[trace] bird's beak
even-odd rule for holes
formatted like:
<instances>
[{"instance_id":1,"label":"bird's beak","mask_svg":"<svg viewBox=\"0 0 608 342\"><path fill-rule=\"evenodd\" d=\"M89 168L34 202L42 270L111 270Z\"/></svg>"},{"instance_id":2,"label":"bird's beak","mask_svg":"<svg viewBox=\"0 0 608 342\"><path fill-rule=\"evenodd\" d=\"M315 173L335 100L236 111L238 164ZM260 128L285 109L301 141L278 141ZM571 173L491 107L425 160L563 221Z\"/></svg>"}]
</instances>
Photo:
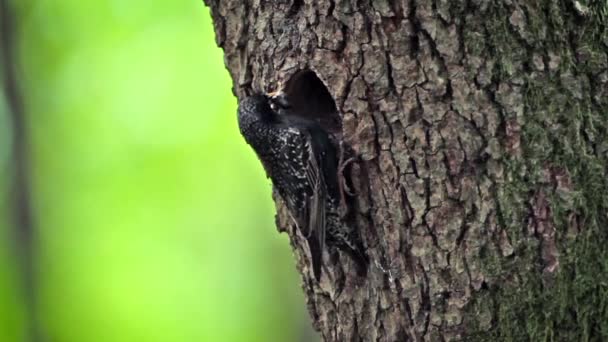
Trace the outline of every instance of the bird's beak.
<instances>
[{"instance_id":1,"label":"bird's beak","mask_svg":"<svg viewBox=\"0 0 608 342\"><path fill-rule=\"evenodd\" d=\"M276 90L276 91L268 93L267 92L267 96L273 99L281 95L282 94L283 94L282 90Z\"/></svg>"},{"instance_id":2,"label":"bird's beak","mask_svg":"<svg viewBox=\"0 0 608 342\"><path fill-rule=\"evenodd\" d=\"M273 99L283 94L283 89L284 89L282 81L278 81L277 87L275 91L267 93L267 96Z\"/></svg>"}]
</instances>

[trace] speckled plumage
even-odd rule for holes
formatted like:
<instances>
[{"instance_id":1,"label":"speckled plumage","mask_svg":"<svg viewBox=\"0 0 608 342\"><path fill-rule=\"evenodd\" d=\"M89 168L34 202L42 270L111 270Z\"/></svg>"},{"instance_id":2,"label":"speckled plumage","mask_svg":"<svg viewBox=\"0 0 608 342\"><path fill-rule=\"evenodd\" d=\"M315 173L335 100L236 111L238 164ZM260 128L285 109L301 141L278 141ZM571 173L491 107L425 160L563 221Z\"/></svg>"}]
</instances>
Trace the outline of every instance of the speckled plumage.
<instances>
[{"instance_id":1,"label":"speckled plumage","mask_svg":"<svg viewBox=\"0 0 608 342\"><path fill-rule=\"evenodd\" d=\"M367 260L356 234L350 227L342 222L338 212L340 201L338 185L338 162L335 150L327 134L317 123L301 118L277 113L271 106L272 98L265 95L255 95L244 99L239 104L238 114L239 128L246 141L256 152L275 188L286 204L292 217L298 228L307 239L312 258L312 268L316 278L320 278L323 250L325 245L335 246L349 254L363 268L367 267Z\"/></svg>"}]
</instances>

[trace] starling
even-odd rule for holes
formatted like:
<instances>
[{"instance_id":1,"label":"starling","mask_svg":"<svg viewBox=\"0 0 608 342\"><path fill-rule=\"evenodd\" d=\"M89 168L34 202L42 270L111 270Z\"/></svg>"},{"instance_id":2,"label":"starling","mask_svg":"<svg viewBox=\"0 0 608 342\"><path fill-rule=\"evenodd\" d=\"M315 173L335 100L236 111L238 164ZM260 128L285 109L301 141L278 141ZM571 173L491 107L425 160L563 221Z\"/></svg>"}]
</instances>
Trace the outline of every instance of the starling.
<instances>
[{"instance_id":1,"label":"starling","mask_svg":"<svg viewBox=\"0 0 608 342\"><path fill-rule=\"evenodd\" d=\"M338 161L335 148L331 141L327 132L315 121L288 114L286 108L288 104L284 96L254 95L240 101L238 111L239 128L246 141L255 151L274 186L285 203L296 226L307 240L311 255L313 272L316 279L320 279L322 264L322 256L325 246L336 247L350 255L361 271L366 272L368 260L356 231L342 221L339 212L341 198L338 181Z\"/></svg>"}]
</instances>

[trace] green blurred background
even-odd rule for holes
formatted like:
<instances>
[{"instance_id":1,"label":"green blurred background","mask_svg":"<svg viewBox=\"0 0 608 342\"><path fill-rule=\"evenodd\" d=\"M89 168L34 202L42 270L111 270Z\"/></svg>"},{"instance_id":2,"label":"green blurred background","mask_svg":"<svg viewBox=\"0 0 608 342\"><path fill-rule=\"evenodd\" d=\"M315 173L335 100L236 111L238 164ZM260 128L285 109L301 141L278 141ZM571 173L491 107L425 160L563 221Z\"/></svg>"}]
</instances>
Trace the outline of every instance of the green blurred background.
<instances>
[{"instance_id":1,"label":"green blurred background","mask_svg":"<svg viewBox=\"0 0 608 342\"><path fill-rule=\"evenodd\" d=\"M216 45L209 11L200 0L177 1L73 0L12 0L17 27L18 63L28 128L31 193L36 230L36 292L40 328L46 341L304 341L313 339L287 237L276 232L270 186L256 157L239 135L236 120L236 103L220 49ZM0 342L24 341L29 323L11 228L7 190L10 177L10 126L4 94L0 101Z\"/></svg>"}]
</instances>

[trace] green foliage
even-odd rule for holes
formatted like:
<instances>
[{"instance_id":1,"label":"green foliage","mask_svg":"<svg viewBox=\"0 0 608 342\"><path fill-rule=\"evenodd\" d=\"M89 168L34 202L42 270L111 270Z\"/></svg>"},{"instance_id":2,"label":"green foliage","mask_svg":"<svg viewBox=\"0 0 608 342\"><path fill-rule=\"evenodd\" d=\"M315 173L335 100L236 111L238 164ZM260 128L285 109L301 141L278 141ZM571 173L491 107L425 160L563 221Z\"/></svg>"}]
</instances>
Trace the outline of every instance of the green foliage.
<instances>
[{"instance_id":1,"label":"green foliage","mask_svg":"<svg viewBox=\"0 0 608 342\"><path fill-rule=\"evenodd\" d=\"M20 63L31 145L32 191L37 226L39 310L44 332L53 341L294 341L308 323L287 238L275 232L270 187L258 162L237 131L235 98L230 94L231 80L223 65L222 52L215 44L210 14L200 1L180 2L153 1L21 1L17 3L19 28ZM19 341L24 323L14 260L5 224L0 234L0 341ZM3 140L0 144L0 170L4 180L7 160ZM4 139L7 122L0 116L0 139Z\"/></svg>"}]
</instances>

